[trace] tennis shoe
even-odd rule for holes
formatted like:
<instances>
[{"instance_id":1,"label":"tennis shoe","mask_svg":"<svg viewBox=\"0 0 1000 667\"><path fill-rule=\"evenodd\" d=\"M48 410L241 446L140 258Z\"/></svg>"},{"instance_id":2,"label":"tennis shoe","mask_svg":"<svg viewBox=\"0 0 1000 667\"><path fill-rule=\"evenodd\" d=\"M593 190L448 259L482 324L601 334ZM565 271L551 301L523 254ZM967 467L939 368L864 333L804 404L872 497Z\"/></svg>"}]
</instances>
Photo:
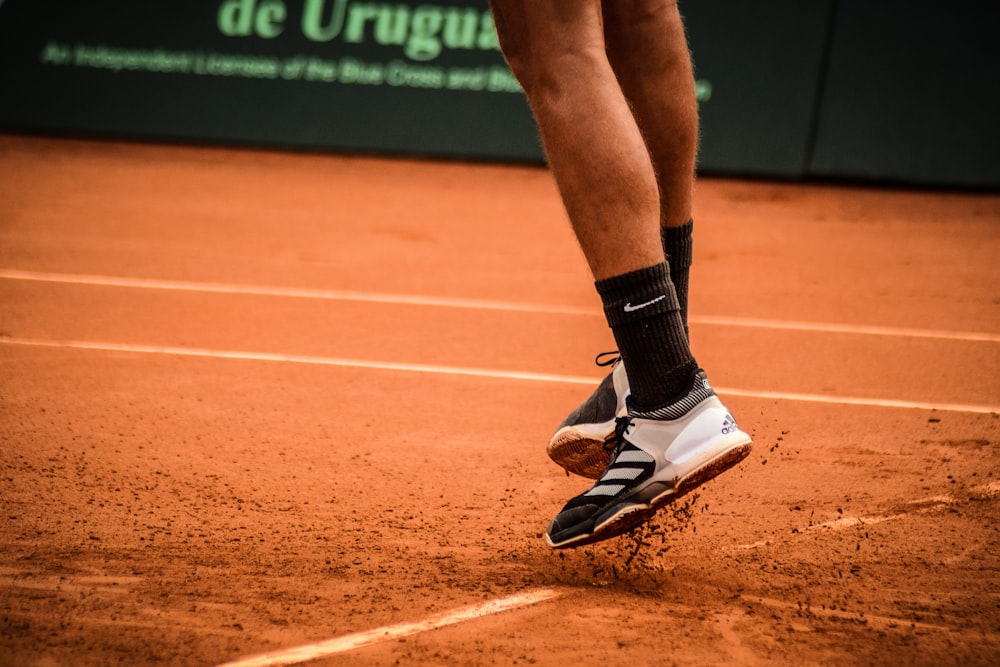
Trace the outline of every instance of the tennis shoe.
<instances>
[{"instance_id":1,"label":"tennis shoe","mask_svg":"<svg viewBox=\"0 0 1000 667\"><path fill-rule=\"evenodd\" d=\"M742 461L751 451L752 439L739 428L735 420L713 391L703 371L693 374L691 388L678 400L655 410L643 411L630 410L630 414L618 418L616 423L617 441L609 464L592 487L569 501L552 521L546 533L548 544L554 548L574 547L600 541L623 534L646 522L660 509Z\"/></svg>"},{"instance_id":2,"label":"tennis shoe","mask_svg":"<svg viewBox=\"0 0 1000 667\"><path fill-rule=\"evenodd\" d=\"M615 429L616 419L627 414L626 401L630 389L624 366L616 353L601 353L595 362L600 366L613 365L613 370L601 382L590 396L567 416L559 426L547 445L547 452L551 459L569 472L592 479L598 479L610 462L616 443ZM606 361L601 358L615 356Z\"/></svg>"}]
</instances>

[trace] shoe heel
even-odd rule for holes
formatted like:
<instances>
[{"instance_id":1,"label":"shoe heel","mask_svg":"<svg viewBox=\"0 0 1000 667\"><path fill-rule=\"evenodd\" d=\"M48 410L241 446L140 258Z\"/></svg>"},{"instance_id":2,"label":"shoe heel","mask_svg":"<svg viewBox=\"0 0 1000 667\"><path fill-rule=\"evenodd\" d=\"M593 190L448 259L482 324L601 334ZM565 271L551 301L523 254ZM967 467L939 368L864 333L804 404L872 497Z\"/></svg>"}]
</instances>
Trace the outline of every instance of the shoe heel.
<instances>
[{"instance_id":1,"label":"shoe heel","mask_svg":"<svg viewBox=\"0 0 1000 667\"><path fill-rule=\"evenodd\" d=\"M676 491L675 496L683 495L705 483L738 464L748 456L752 449L752 441L748 440L729 449L684 477L678 480L675 486Z\"/></svg>"}]
</instances>

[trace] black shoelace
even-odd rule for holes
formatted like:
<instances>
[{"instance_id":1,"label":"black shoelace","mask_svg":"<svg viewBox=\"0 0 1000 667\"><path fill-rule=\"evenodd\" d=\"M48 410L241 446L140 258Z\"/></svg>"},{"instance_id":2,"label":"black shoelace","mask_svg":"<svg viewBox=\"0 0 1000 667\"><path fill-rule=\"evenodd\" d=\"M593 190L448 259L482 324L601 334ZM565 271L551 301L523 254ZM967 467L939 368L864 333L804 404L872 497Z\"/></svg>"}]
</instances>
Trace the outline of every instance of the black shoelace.
<instances>
[{"instance_id":1,"label":"black shoelace","mask_svg":"<svg viewBox=\"0 0 1000 667\"><path fill-rule=\"evenodd\" d=\"M622 359L618 350L613 351L603 352L598 354L595 358L595 364L600 367L614 366L616 364Z\"/></svg>"},{"instance_id":2,"label":"black shoelace","mask_svg":"<svg viewBox=\"0 0 1000 667\"><path fill-rule=\"evenodd\" d=\"M606 451L612 452L611 459L612 463L618 455L625 442L624 436L631 425L631 419L628 415L616 418L615 427L615 436L613 440L606 441L604 445Z\"/></svg>"}]
</instances>

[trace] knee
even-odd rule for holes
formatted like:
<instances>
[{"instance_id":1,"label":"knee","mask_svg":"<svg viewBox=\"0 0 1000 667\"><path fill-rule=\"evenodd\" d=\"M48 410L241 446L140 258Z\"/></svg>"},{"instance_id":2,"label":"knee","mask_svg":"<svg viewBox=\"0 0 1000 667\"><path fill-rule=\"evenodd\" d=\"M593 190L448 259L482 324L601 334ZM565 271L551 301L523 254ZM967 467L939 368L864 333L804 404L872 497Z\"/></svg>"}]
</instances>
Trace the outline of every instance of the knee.
<instances>
[{"instance_id":1,"label":"knee","mask_svg":"<svg viewBox=\"0 0 1000 667\"><path fill-rule=\"evenodd\" d=\"M516 75L525 68L528 62L528 43L529 33L524 8L520 3L510 0L488 0L500 48L512 71Z\"/></svg>"},{"instance_id":2,"label":"knee","mask_svg":"<svg viewBox=\"0 0 1000 667\"><path fill-rule=\"evenodd\" d=\"M596 86L606 78L613 78L613 72L602 47L590 49L577 45L566 45L565 48L548 48L541 50L514 51L507 59L512 72L522 87L530 102L535 105L563 100L567 94L574 91L584 95L591 94Z\"/></svg>"},{"instance_id":3,"label":"knee","mask_svg":"<svg viewBox=\"0 0 1000 667\"><path fill-rule=\"evenodd\" d=\"M577 79L588 70L600 67L606 56L599 20L591 20L599 14L578 13L559 5L565 0L490 0L500 48L512 72L529 96L540 94L563 81Z\"/></svg>"},{"instance_id":4,"label":"knee","mask_svg":"<svg viewBox=\"0 0 1000 667\"><path fill-rule=\"evenodd\" d=\"M490 0L490 7L493 17L500 49L512 72L525 90L540 68L537 46L532 45L537 39L537 31L541 26L533 25L533 21L538 21L527 14L531 11L524 3L517 0Z\"/></svg>"}]
</instances>

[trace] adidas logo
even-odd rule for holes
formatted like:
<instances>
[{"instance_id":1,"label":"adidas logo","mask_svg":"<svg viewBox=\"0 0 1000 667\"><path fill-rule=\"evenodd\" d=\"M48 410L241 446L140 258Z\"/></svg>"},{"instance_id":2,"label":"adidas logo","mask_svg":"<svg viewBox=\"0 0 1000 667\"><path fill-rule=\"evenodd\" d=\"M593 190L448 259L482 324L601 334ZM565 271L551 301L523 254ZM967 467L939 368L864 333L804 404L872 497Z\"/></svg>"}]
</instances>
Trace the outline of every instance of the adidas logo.
<instances>
[{"instance_id":1,"label":"adidas logo","mask_svg":"<svg viewBox=\"0 0 1000 667\"><path fill-rule=\"evenodd\" d=\"M727 413L727 415L723 422L721 433L725 435L735 432L739 430L739 428L735 420L731 414Z\"/></svg>"}]
</instances>

